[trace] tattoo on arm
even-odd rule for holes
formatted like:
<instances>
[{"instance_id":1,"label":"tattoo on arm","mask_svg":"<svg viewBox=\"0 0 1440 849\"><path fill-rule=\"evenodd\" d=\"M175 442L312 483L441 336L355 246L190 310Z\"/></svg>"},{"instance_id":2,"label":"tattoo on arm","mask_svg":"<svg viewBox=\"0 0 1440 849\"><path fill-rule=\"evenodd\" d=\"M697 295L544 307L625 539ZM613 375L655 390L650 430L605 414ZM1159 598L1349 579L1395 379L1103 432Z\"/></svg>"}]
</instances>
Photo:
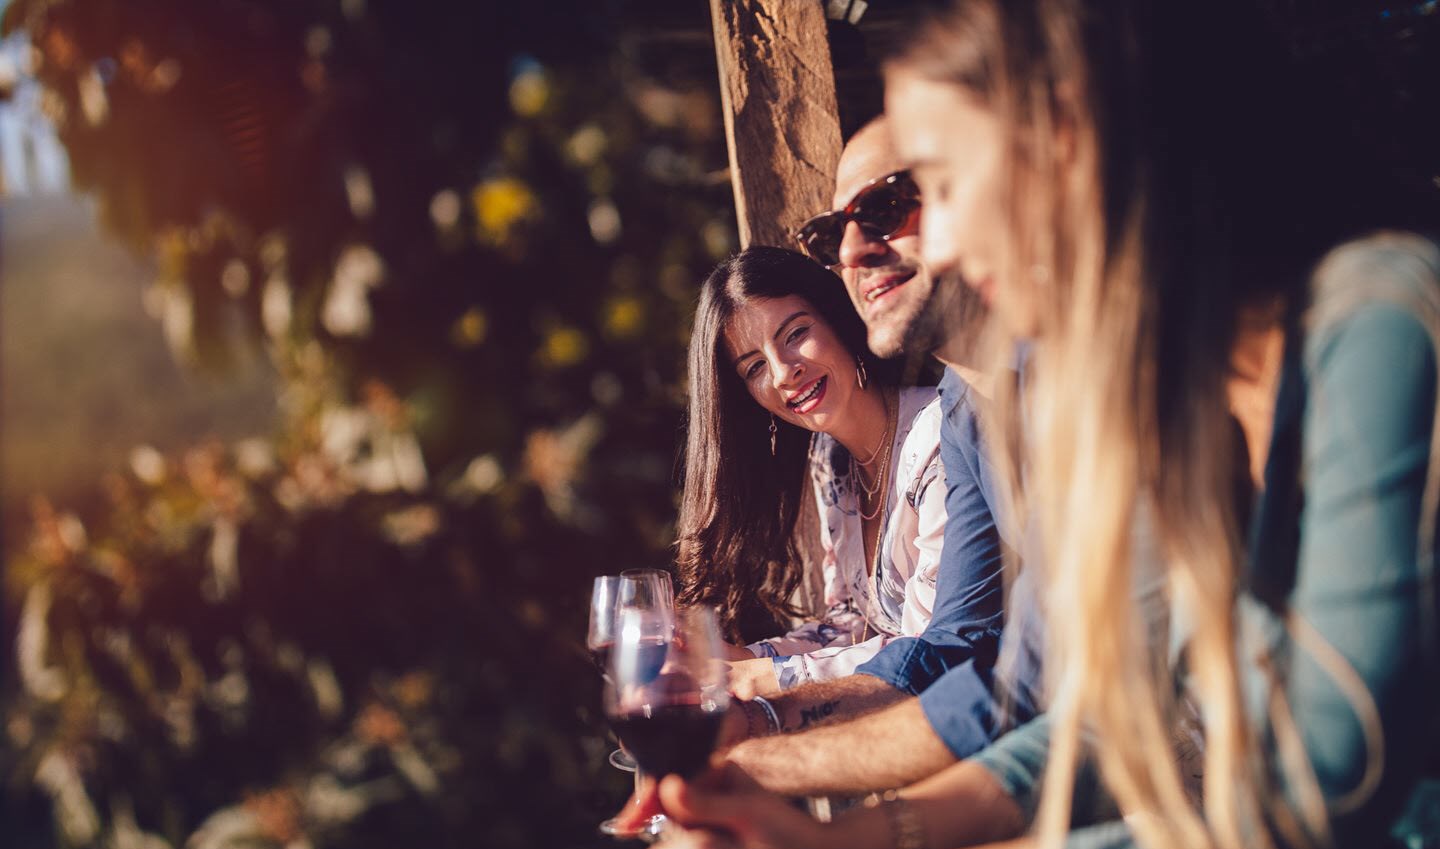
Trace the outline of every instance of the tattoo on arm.
<instances>
[{"instance_id":1,"label":"tattoo on arm","mask_svg":"<svg viewBox=\"0 0 1440 849\"><path fill-rule=\"evenodd\" d=\"M834 715L840 703L840 699L835 699L810 707L801 709L798 729L804 729L817 724Z\"/></svg>"}]
</instances>

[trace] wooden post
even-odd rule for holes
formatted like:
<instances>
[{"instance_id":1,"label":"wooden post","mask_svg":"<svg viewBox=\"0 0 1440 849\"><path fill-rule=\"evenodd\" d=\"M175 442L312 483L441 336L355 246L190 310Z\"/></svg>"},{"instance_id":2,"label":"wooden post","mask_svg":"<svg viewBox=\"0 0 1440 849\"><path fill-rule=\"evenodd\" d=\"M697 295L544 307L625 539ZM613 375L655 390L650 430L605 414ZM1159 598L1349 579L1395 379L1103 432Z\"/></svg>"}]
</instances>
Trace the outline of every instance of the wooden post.
<instances>
[{"instance_id":1,"label":"wooden post","mask_svg":"<svg viewBox=\"0 0 1440 849\"><path fill-rule=\"evenodd\" d=\"M819 0L711 0L724 117L741 246L756 244L794 247L791 234L806 218L830 208L834 177L842 146L824 7Z\"/></svg>"},{"instance_id":2,"label":"wooden post","mask_svg":"<svg viewBox=\"0 0 1440 849\"><path fill-rule=\"evenodd\" d=\"M711 0L723 111L741 247L757 244L796 248L790 234L807 218L831 207L835 174L842 145L826 18L821 0ZM794 533L805 578L794 600L813 617L824 613L820 519L813 498L803 497Z\"/></svg>"}]
</instances>

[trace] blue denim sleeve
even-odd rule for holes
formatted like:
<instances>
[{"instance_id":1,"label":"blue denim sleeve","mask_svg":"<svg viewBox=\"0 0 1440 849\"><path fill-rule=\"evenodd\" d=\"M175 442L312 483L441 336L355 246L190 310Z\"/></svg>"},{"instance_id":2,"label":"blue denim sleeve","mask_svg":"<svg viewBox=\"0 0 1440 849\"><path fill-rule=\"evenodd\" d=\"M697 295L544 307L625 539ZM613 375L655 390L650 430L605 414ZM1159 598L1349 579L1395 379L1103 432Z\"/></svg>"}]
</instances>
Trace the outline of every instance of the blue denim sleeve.
<instances>
[{"instance_id":1,"label":"blue denim sleeve","mask_svg":"<svg viewBox=\"0 0 1440 849\"><path fill-rule=\"evenodd\" d=\"M918 695L922 710L931 728L957 759L967 758L986 748L1000 735L1033 719L1039 711L1044 632L1038 615L1038 589L1033 571L1021 571L1011 590L1011 611L1004 628L1005 656L999 663L983 663L975 658L949 668L930 686Z\"/></svg>"},{"instance_id":2,"label":"blue denim sleeve","mask_svg":"<svg viewBox=\"0 0 1440 849\"><path fill-rule=\"evenodd\" d=\"M1003 620L1002 545L993 509L993 487L968 386L949 370L939 388L945 414L940 433L940 449L947 482L946 503L947 517L933 616L927 629L919 636L893 640L876 657L857 668L857 673L878 677L903 692L917 696L953 667L970 666L987 678L997 654Z\"/></svg>"}]
</instances>

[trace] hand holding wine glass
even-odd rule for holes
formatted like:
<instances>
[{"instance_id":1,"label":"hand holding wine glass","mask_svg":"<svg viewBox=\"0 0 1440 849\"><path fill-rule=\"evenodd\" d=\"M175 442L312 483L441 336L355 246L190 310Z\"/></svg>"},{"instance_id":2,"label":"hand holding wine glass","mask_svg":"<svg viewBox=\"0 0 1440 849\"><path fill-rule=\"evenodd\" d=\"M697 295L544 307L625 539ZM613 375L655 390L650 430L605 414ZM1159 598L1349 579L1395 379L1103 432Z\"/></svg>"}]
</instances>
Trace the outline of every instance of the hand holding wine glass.
<instances>
[{"instance_id":1,"label":"hand holding wine glass","mask_svg":"<svg viewBox=\"0 0 1440 849\"><path fill-rule=\"evenodd\" d=\"M634 650L643 678L650 680L657 676L664 662L674 630L674 600L673 585L667 572L651 569L627 570L619 576L603 576L595 579L592 591L590 624L586 642L589 651L609 686L612 655L619 631L617 615L622 608L630 610L638 625L638 641ZM663 827L665 818L653 812L639 818L638 824L624 815L612 818L600 824L600 832L611 835L627 834L638 831L641 837L657 835ZM648 781L624 748L613 751L609 761L615 768L634 773L637 795L641 787L653 787L653 780Z\"/></svg>"},{"instance_id":2,"label":"hand holding wine glass","mask_svg":"<svg viewBox=\"0 0 1440 849\"><path fill-rule=\"evenodd\" d=\"M706 766L715 746L729 701L715 610L701 605L676 612L672 634L667 641L656 641L656 613L642 608L622 606L617 615L617 634L606 695L606 709L616 734L644 771L659 778L669 774L693 776Z\"/></svg>"},{"instance_id":3,"label":"hand holding wine glass","mask_svg":"<svg viewBox=\"0 0 1440 849\"><path fill-rule=\"evenodd\" d=\"M821 823L778 795L765 791L736 765L728 764L721 768L710 770L692 780L669 776L657 788L658 799L675 823L665 841L666 849L809 849L833 848L846 842L841 836L847 825Z\"/></svg>"}]
</instances>

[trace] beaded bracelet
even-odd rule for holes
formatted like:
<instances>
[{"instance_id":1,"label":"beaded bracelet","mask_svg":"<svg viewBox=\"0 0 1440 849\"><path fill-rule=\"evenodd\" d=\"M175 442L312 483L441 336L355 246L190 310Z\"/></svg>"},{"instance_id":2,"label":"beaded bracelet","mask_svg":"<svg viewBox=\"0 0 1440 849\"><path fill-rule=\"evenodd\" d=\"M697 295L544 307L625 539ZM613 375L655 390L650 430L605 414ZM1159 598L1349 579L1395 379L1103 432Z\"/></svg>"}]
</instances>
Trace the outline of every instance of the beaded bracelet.
<instances>
[{"instance_id":1,"label":"beaded bracelet","mask_svg":"<svg viewBox=\"0 0 1440 849\"><path fill-rule=\"evenodd\" d=\"M781 732L781 725L776 710L766 697L756 696L750 700L751 702L759 705L765 714L770 726L772 734Z\"/></svg>"}]
</instances>

